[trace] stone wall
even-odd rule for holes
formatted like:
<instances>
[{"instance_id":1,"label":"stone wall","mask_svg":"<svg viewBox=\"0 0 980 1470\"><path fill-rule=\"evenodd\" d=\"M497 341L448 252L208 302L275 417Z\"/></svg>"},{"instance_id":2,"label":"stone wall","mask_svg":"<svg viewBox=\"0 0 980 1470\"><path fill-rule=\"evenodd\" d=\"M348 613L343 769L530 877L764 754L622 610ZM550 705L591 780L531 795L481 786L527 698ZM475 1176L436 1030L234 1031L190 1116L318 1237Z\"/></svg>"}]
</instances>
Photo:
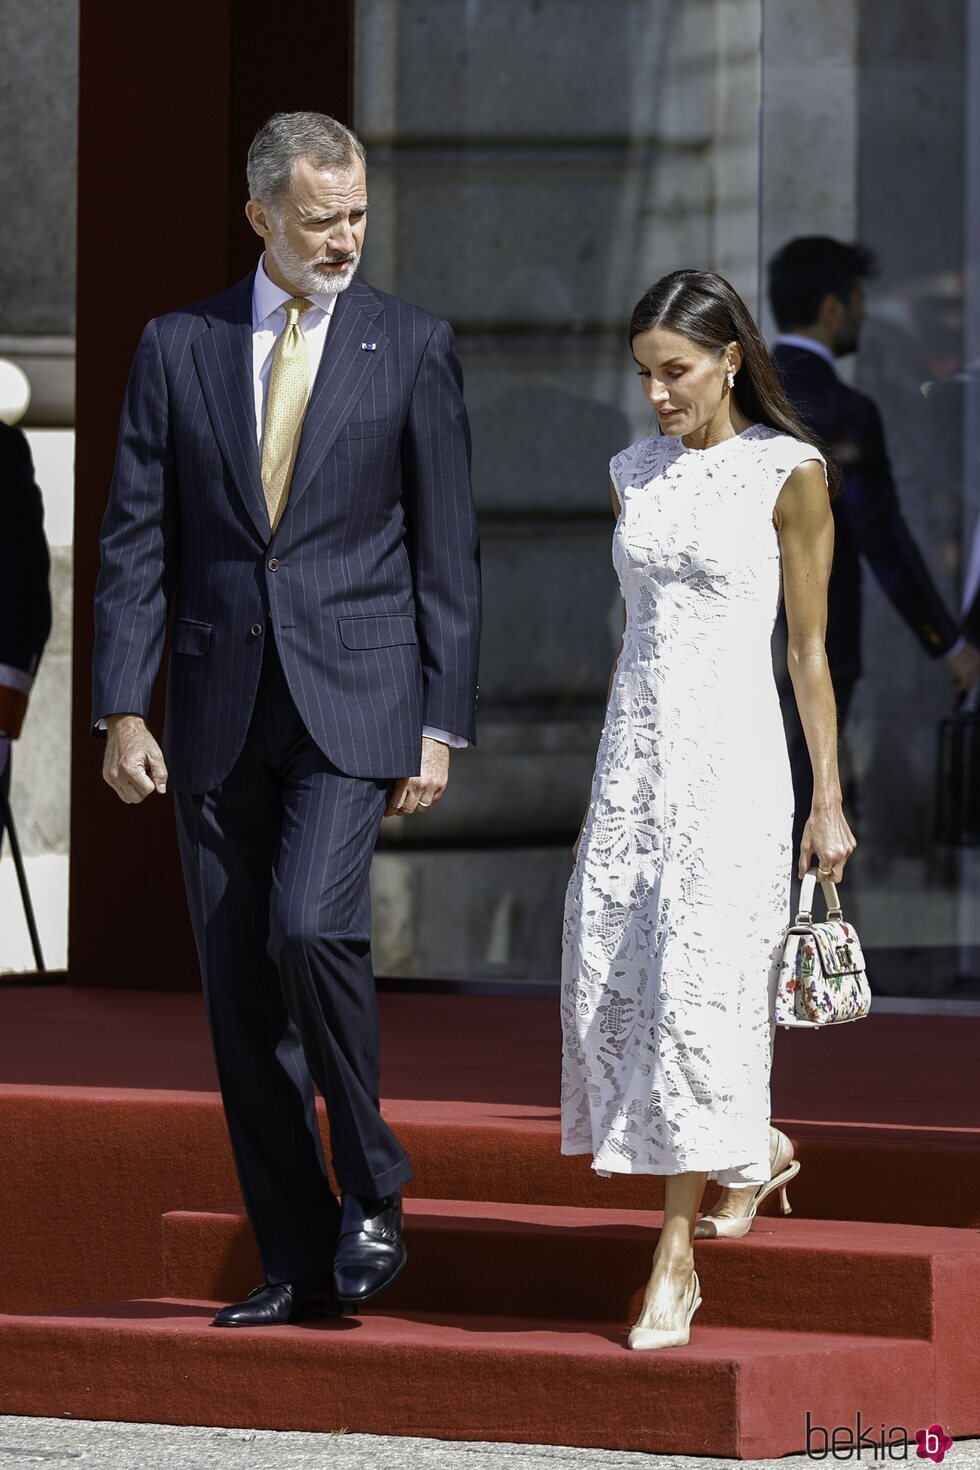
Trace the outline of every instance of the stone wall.
<instances>
[{"instance_id":1,"label":"stone wall","mask_svg":"<svg viewBox=\"0 0 980 1470\"><path fill-rule=\"evenodd\" d=\"M876 251L881 268L858 364L858 382L880 405L904 512L949 607L957 611L962 583L963 424L960 392L942 383L925 398L922 384L940 381L963 360L964 228L965 4L960 0L934 7L888 5L887 0L863 0L858 9L858 235ZM866 769L864 818L884 864L890 853L917 857L928 851L931 834L936 727L952 705L946 668L928 659L876 588L869 597L866 622L867 672L855 727Z\"/></svg>"},{"instance_id":2,"label":"stone wall","mask_svg":"<svg viewBox=\"0 0 980 1470\"><path fill-rule=\"evenodd\" d=\"M630 308L646 286L669 269L692 264L723 269L755 303L757 250L757 133L759 6L755 0L535 0L462 5L456 0L361 0L357 8L356 125L368 148L372 211L363 268L366 278L450 319L456 330L474 436L474 479L482 529L485 605L478 748L455 758L450 793L432 816L386 827L374 874L377 965L390 973L550 978L557 974L562 905L572 843L587 801L609 674L621 633L620 603L610 560L609 458L652 424L624 338Z\"/></svg>"},{"instance_id":3,"label":"stone wall","mask_svg":"<svg viewBox=\"0 0 980 1470\"><path fill-rule=\"evenodd\" d=\"M762 260L793 235L816 233L867 243L877 253L881 273L868 284L868 314L858 355L839 364L840 372L873 397L881 411L903 512L949 608L956 612L963 584L964 432L961 392L953 370L964 360L966 65L966 4L958 0L939 6L890 0L764 0ZM932 843L937 725L952 704L947 670L926 656L865 565L864 670L847 730L843 758L857 801L849 808L860 846L849 870L848 915L859 921L864 942L876 946L952 946L966 889L954 856Z\"/></svg>"}]
</instances>

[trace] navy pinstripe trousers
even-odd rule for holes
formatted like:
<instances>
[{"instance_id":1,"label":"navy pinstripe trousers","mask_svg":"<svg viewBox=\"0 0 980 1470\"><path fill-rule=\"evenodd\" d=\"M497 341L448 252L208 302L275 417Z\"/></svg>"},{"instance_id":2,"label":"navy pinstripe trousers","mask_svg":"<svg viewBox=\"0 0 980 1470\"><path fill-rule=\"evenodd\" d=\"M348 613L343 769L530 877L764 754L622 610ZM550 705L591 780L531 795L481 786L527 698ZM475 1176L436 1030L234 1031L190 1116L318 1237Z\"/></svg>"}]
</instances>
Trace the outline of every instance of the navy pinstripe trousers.
<instances>
[{"instance_id":1,"label":"navy pinstripe trousers","mask_svg":"<svg viewBox=\"0 0 980 1470\"><path fill-rule=\"evenodd\" d=\"M371 960L369 872L390 782L344 775L324 756L308 733L290 695L268 625L259 690L243 749L226 781L206 794L175 793L180 850L223 1101L242 1193L268 1281L296 1280L330 1271L340 1210L328 1182L314 1104L314 1082L326 1101L334 1174L342 1191L383 1197L414 1177L406 1153L380 1115L377 999Z\"/></svg>"}]
</instances>

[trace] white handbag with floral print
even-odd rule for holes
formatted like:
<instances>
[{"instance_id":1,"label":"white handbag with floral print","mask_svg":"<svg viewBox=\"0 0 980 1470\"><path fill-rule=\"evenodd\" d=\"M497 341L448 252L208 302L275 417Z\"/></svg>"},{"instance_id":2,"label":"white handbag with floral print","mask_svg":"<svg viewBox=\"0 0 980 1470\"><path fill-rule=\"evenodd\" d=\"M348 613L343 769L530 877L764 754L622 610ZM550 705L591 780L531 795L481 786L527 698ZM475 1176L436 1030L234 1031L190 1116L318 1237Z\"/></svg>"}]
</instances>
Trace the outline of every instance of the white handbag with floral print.
<instances>
[{"instance_id":1,"label":"white handbag with floral print","mask_svg":"<svg viewBox=\"0 0 980 1470\"><path fill-rule=\"evenodd\" d=\"M816 1028L856 1020L869 1014L871 997L861 945L854 927L844 921L835 884L821 880L827 911L827 921L813 923L812 906L818 874L812 869L802 880L799 911L794 922L784 933L783 957L776 990L774 1021L785 1027Z\"/></svg>"}]
</instances>

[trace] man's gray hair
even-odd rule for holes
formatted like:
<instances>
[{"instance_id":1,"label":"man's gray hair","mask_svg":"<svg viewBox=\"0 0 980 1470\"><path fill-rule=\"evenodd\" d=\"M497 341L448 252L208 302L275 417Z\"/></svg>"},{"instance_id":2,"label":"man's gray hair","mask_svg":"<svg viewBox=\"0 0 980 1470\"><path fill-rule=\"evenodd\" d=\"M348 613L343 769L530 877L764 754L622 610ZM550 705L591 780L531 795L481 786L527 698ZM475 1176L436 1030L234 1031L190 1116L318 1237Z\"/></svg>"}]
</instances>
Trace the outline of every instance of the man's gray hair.
<instances>
[{"instance_id":1,"label":"man's gray hair","mask_svg":"<svg viewBox=\"0 0 980 1470\"><path fill-rule=\"evenodd\" d=\"M365 148L354 133L340 122L326 114L310 111L274 113L256 133L248 153L247 174L250 197L268 203L274 203L289 191L295 162L300 158L307 158L318 169L350 169L357 161L366 162Z\"/></svg>"}]
</instances>

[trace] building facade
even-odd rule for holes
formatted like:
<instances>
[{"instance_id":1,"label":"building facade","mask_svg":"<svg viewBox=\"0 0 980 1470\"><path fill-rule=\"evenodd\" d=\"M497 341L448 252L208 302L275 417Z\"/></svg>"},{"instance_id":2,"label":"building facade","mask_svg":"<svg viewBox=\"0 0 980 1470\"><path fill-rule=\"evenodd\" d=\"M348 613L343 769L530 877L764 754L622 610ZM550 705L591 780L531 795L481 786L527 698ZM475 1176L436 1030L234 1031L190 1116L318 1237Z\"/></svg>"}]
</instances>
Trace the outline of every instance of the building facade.
<instances>
[{"instance_id":1,"label":"building facade","mask_svg":"<svg viewBox=\"0 0 980 1470\"><path fill-rule=\"evenodd\" d=\"M968 82L977 75L978 15L975 0L824 0L609 0L600 7L577 0L357 0L348 7L349 86L338 82L339 35L315 28L292 96L261 94L260 69L249 60L248 4L201 43L219 52L222 66L180 77L184 91L212 109L205 157L187 160L185 186L218 211L206 252L175 270L165 221L153 241L154 281L134 277L119 350L79 429L83 573L76 598L75 671L84 666L93 528L105 491L121 383L141 319L241 275L251 244L234 222L244 200L244 146L253 125L276 106L315 106L349 117L368 147L372 215L363 268L366 278L451 320L458 338L474 434L474 476L483 534L486 605L479 747L454 758L450 793L425 820L386 824L374 872L376 967L386 976L537 987L557 977L562 898L585 802L621 620L610 556L609 456L653 429L624 337L631 304L657 275L686 264L722 271L771 331L761 280L767 257L792 235L818 233L865 241L881 259L859 357L840 366L881 406L905 515L951 609L973 585L979 430L970 365L977 353L977 126ZM945 669L926 656L868 577L864 674L842 754L859 850L847 875L846 903L872 953L879 993L980 997L976 853L941 848L932 840L937 727L953 704ZM64 242L72 217L44 213L70 194L76 34L65 6L49 6L7 69L59 84L63 104L39 134L21 126L31 180L22 186L24 247L3 286L13 329L1 348L41 382L28 339L70 341L73 329ZM31 862L68 860L67 748L70 549L55 557L61 631L47 658L16 772L15 798ZM73 885L75 950L88 977L97 969L90 862L139 841L98 792L98 751L82 747L87 685L74 723L76 800L71 856L87 870ZM97 179L91 151L96 103L85 92L86 63L96 69L95 20L82 19L81 322L99 285L90 257ZM27 967L6 857L0 865L4 970ZM6 82L0 106L23 122L31 87ZM167 87L150 100L149 138L164 138ZM206 190L217 160L223 177L217 205ZM34 248L55 230L59 251Z\"/></svg>"}]
</instances>

